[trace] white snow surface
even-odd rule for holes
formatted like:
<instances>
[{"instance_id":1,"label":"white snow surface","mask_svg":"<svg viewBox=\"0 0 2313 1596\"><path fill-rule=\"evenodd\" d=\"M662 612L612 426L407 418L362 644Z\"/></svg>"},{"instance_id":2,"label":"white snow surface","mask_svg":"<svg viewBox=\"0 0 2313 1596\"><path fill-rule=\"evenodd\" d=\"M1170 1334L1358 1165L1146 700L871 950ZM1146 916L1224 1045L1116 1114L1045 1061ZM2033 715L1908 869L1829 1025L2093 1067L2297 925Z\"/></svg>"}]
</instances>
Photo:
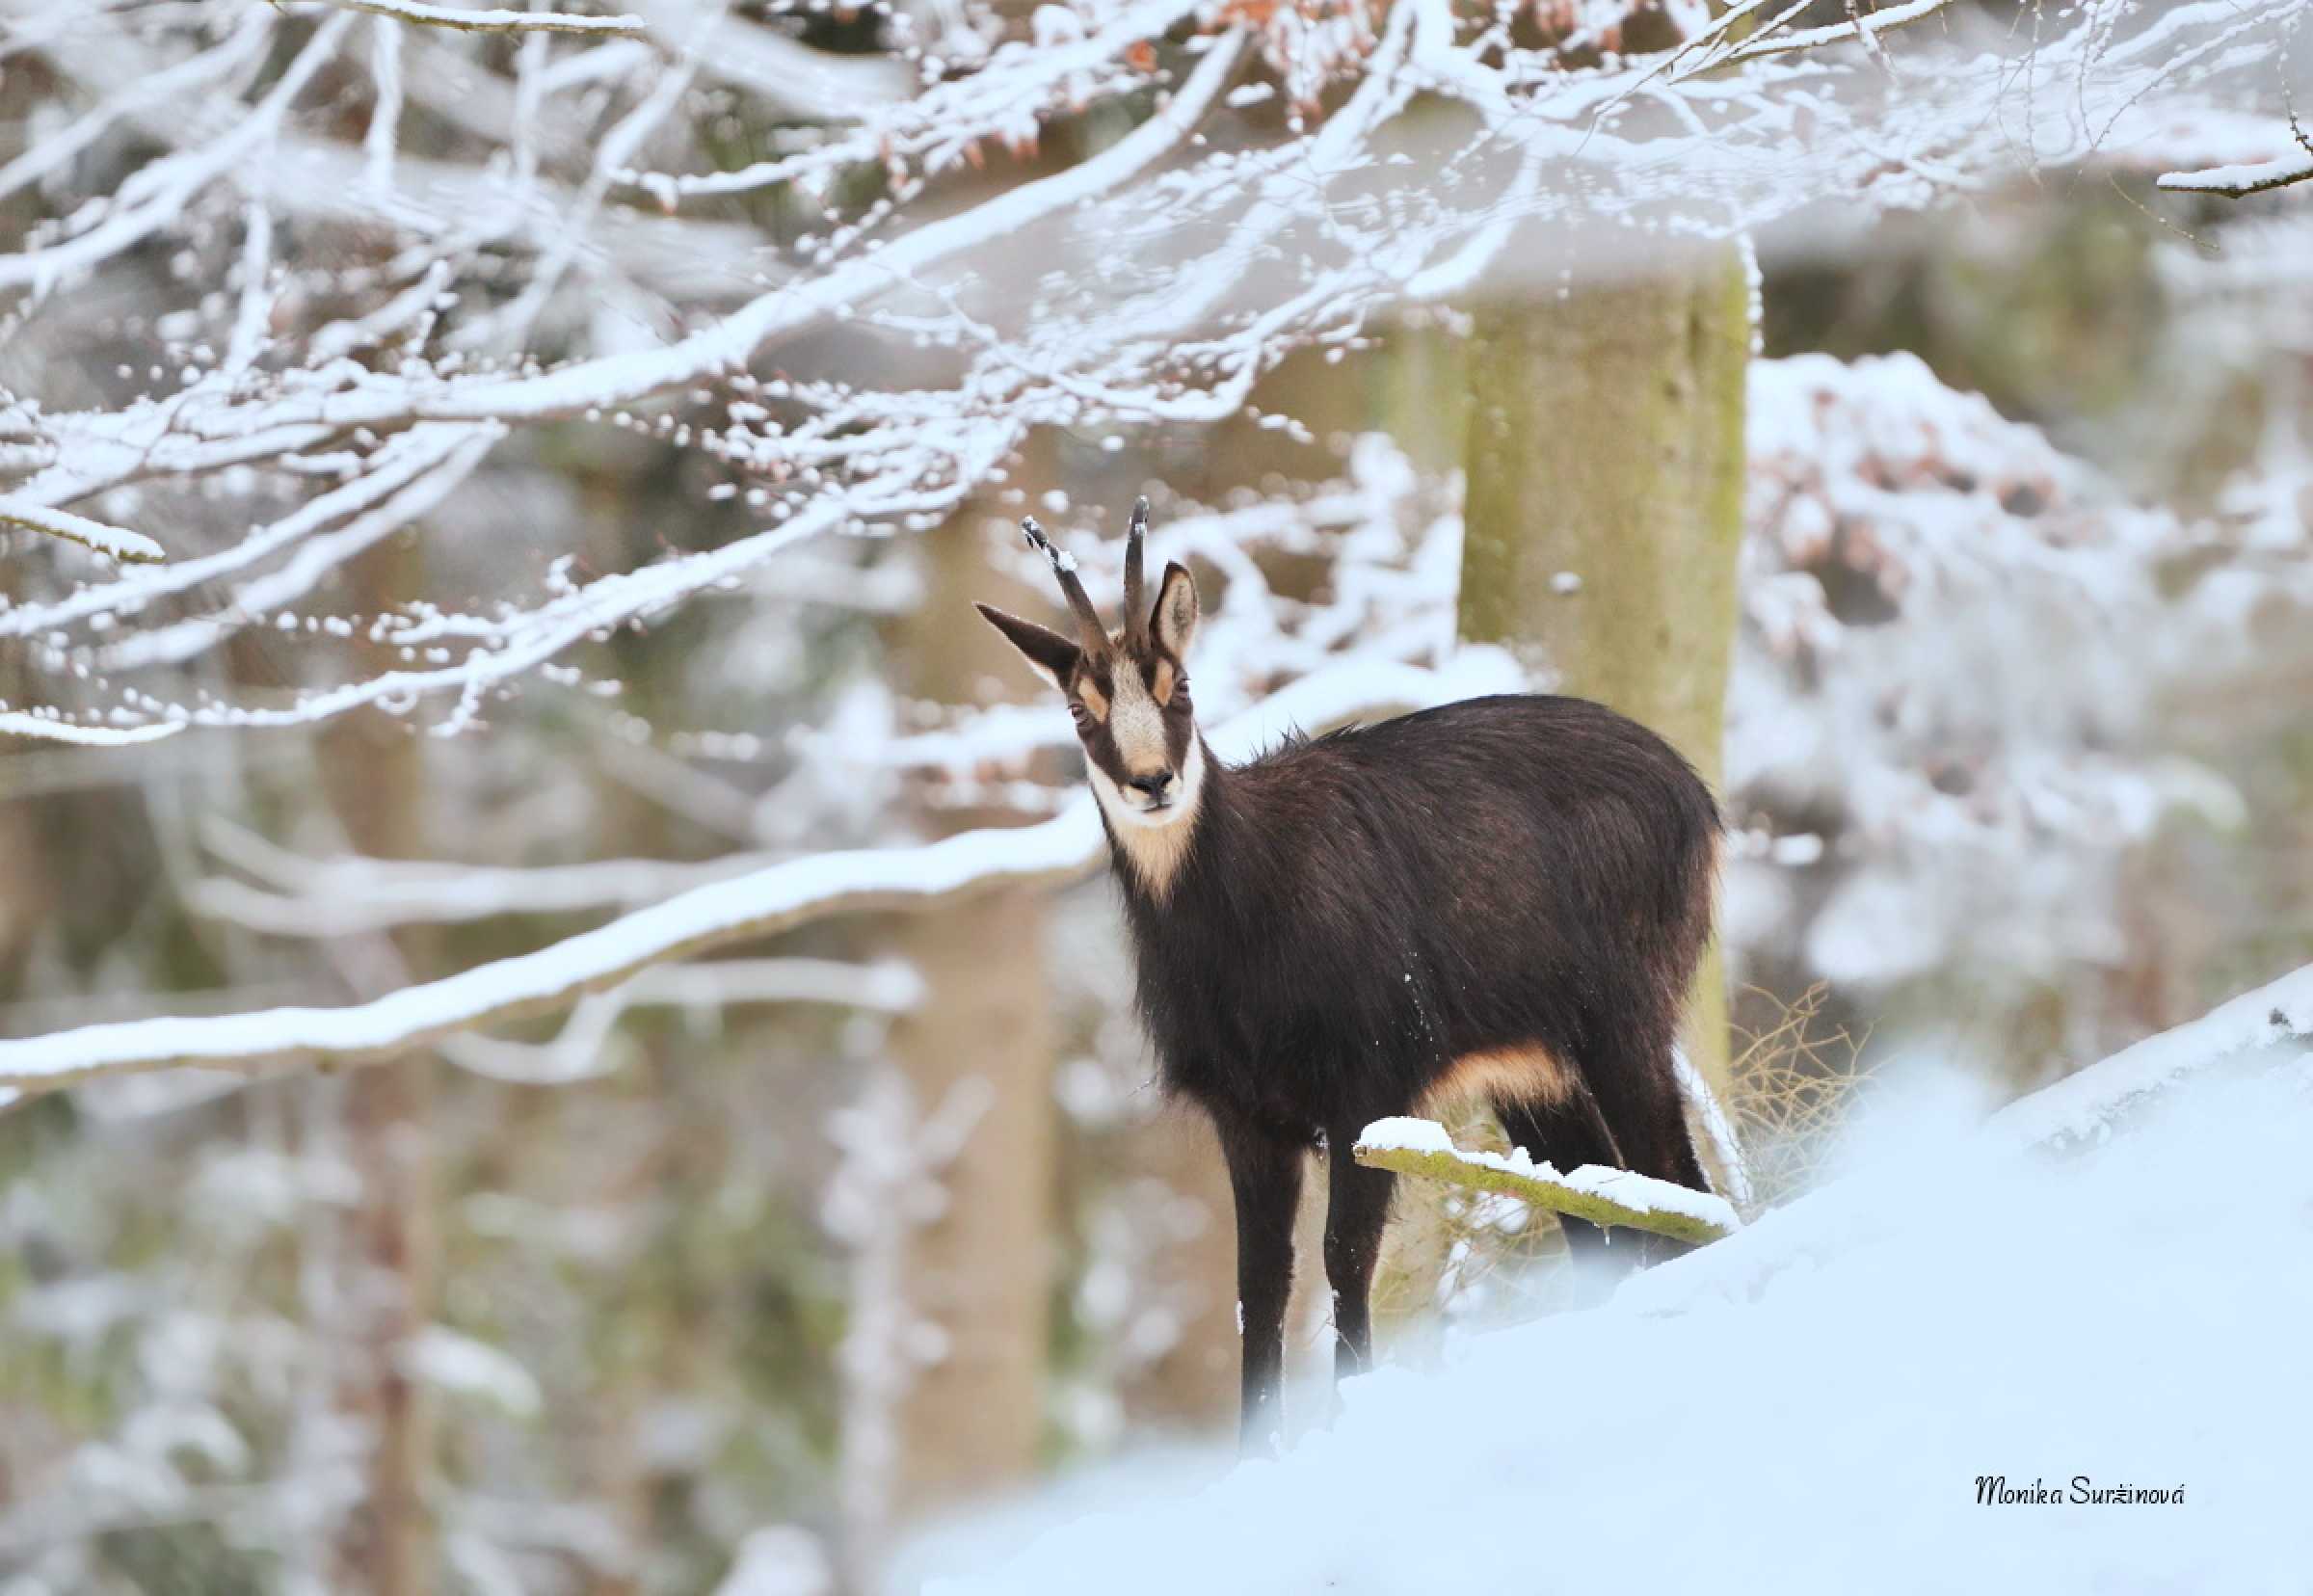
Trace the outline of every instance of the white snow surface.
<instances>
[{"instance_id":1,"label":"white snow surface","mask_svg":"<svg viewBox=\"0 0 2313 1596\"><path fill-rule=\"evenodd\" d=\"M1274 1462L1246 1462L1201 1489L1182 1490L1179 1473L1069 1485L1070 1518L973 1567L961 1541L925 1588L944 1596L1053 1593L1568 1591L2297 1591L2313 1562L2313 1517L2301 1508L2304 1441L2313 1422L2301 1346L2313 1304L2313 971L2305 971L2089 1071L2043 1115L2020 1105L1989 1127L1936 1125L1911 1110L1850 1158L1860 1169L1726 1239L1631 1280L1604 1305L1450 1343L1441 1371L1386 1368L1343 1387L1344 1412ZM2073 1503L2075 1476L2088 1489L2183 1490L2176 1504ZM1978 1476L2055 1492L2054 1503L1978 1504ZM2109 1132L2051 1149L2017 1133L2024 1122ZM2200 1065L2160 1072L2176 1089L2144 1097L2151 1059Z\"/></svg>"}]
</instances>

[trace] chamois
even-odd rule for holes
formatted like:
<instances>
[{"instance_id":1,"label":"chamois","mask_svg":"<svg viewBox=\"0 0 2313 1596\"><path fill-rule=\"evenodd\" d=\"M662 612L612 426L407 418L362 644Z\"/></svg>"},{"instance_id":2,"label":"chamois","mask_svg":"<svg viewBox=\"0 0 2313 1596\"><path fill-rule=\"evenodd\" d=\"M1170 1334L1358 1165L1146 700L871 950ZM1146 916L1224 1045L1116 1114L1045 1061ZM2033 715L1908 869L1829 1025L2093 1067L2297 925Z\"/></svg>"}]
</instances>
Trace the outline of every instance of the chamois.
<instances>
[{"instance_id":1,"label":"chamois","mask_svg":"<svg viewBox=\"0 0 2313 1596\"><path fill-rule=\"evenodd\" d=\"M1347 1151L1366 1124L1454 1096L1489 1103L1514 1143L1562 1168L1608 1163L1708 1190L1686 1125L1671 1055L1686 996L1710 934L1721 825L1715 799L1689 764L1658 734L1597 704L1560 696L1508 695L1467 701L1314 738L1293 737L1243 765L1223 765L1198 734L1186 664L1201 607L1189 571L1168 563L1152 605L1143 595L1144 498L1129 522L1121 629L1107 630L1070 559L1028 519L1025 536L1048 558L1077 623L1073 640L981 603L978 610L1068 699L1104 826L1137 959L1137 996L1168 1089L1200 1104L1215 1126L1235 1196L1242 1361L1241 1440L1253 1451L1275 1448L1295 1210L1308 1151L1326 1148L1330 1192L1322 1253L1334 1298L1337 1379L1369 1363L1369 1292L1395 1177L1355 1164ZM1605 1245L1603 1232L1568 1219L1569 1246L1586 1255Z\"/></svg>"}]
</instances>

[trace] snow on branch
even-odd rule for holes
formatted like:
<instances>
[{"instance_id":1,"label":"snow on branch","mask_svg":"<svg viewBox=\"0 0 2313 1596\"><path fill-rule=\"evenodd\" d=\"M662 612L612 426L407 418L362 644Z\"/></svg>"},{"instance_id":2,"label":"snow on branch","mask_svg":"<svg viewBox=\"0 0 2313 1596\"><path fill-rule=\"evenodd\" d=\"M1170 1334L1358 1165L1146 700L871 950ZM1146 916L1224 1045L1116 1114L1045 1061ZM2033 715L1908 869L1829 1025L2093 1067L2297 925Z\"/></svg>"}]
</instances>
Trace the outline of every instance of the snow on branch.
<instances>
[{"instance_id":1,"label":"snow on branch","mask_svg":"<svg viewBox=\"0 0 2313 1596\"><path fill-rule=\"evenodd\" d=\"M709 961L655 966L616 986L580 998L556 1037L537 1046L466 1033L444 1038L439 1045L449 1060L469 1072L518 1085L560 1085L596 1077L615 1070L619 1055L613 1044L617 1024L628 1010L651 1005L718 1013L735 1005L816 1003L888 1015L907 1012L922 1000L922 980L912 968L894 961L864 966L814 958L786 957Z\"/></svg>"},{"instance_id":2,"label":"snow on branch","mask_svg":"<svg viewBox=\"0 0 2313 1596\"><path fill-rule=\"evenodd\" d=\"M762 870L777 862L765 854L740 853L696 863L622 859L533 867L406 863L361 858L315 861L289 854L251 835L211 827L212 844L219 853L283 891L270 891L225 877L200 881L187 894L198 913L277 936L341 936L412 923L465 923L500 916L551 914L631 907L668 898L690 889Z\"/></svg>"},{"instance_id":3,"label":"snow on branch","mask_svg":"<svg viewBox=\"0 0 2313 1596\"><path fill-rule=\"evenodd\" d=\"M63 720L52 713L13 710L0 710L0 733L86 746L122 746L149 742L175 734L184 729L181 724L170 722L151 723L131 727L111 727Z\"/></svg>"},{"instance_id":4,"label":"snow on branch","mask_svg":"<svg viewBox=\"0 0 2313 1596\"><path fill-rule=\"evenodd\" d=\"M43 1091L105 1076L182 1065L250 1065L295 1061L363 1062L384 1058L478 1025L552 1011L584 995L611 988L645 969L734 943L767 937L831 915L917 908L1001 885L1037 885L1074 878L1093 866L1101 839L1089 796L1062 816L1037 826L965 833L933 844L812 855L702 888L537 951L478 966L448 978L406 987L372 1002L338 1008L289 1007L233 1016L155 1019L92 1026L44 1037L0 1042L0 1087Z\"/></svg>"},{"instance_id":5,"label":"snow on branch","mask_svg":"<svg viewBox=\"0 0 2313 1596\"><path fill-rule=\"evenodd\" d=\"M131 563L160 562L167 558L164 546L142 533L114 526L66 511L28 502L11 495L0 494L0 525L15 526L80 545L114 559Z\"/></svg>"},{"instance_id":6,"label":"snow on branch","mask_svg":"<svg viewBox=\"0 0 2313 1596\"><path fill-rule=\"evenodd\" d=\"M1142 74L1124 64L1127 53L1160 37L1198 10L1198 0L1133 0L1111 11L1099 27L1077 38L1051 38L1031 48L1014 44L1000 51L989 69L935 85L917 97L893 100L842 135L734 170L676 174L629 170L621 177L671 208L686 198L733 194L795 183L809 192L823 189L849 167L912 163L929 174L970 161L979 140L1006 140L1022 147L1030 143L1040 109L1064 110L1103 90L1112 93L1135 83ZM708 68L731 76L731 60L746 62L760 49L765 30L750 28L741 41L721 31L710 36L707 48L725 54ZM782 59L772 64L783 80L811 75L818 69Z\"/></svg>"},{"instance_id":7,"label":"snow on branch","mask_svg":"<svg viewBox=\"0 0 2313 1596\"><path fill-rule=\"evenodd\" d=\"M103 1077L185 1065L246 1066L302 1060L359 1062L379 1059L487 1024L546 1012L617 985L648 968L840 914L924 908L994 887L1053 884L1088 874L1103 856L1101 829L1089 795L1080 795L1061 815L1037 825L970 831L928 844L838 852L799 858L700 888L544 948L400 990L374 1001L339 1008L288 1007L239 1015L141 1020L0 1043L0 1089L45 1091ZM1502 690L1518 680L1516 667L1497 651L1478 649L1433 672L1408 666L1349 665L1303 680L1218 730L1215 744L1241 757L1292 723L1316 727Z\"/></svg>"},{"instance_id":8,"label":"snow on branch","mask_svg":"<svg viewBox=\"0 0 2313 1596\"><path fill-rule=\"evenodd\" d=\"M2160 166L2172 167L2156 179L2161 190L2238 199L2268 192L2313 179L2313 140L2300 120L2294 96L2285 91L2279 120L2242 114L2202 118L2176 133L2184 147L2171 145Z\"/></svg>"},{"instance_id":9,"label":"snow on branch","mask_svg":"<svg viewBox=\"0 0 2313 1596\"><path fill-rule=\"evenodd\" d=\"M270 502L262 515L193 517L169 551L200 578L18 593L0 628L44 639L32 661L112 724L171 719L238 730L304 726L371 704L407 716L452 697L451 733L575 645L747 580L778 550L819 533L919 529L1004 478L1021 441L1041 428L1095 432L1238 414L1262 376L1294 349L1353 345L1405 302L1478 288L1536 224L1638 251L1654 229L1731 236L1825 201L1913 207L2015 170L2103 157L2193 116L2305 6L2142 8L2041 33L2028 49L1912 0L1815 29L1780 0L1745 0L1673 50L1596 61L1470 33L1447 0L1410 0L1380 14L1202 13L1195 0L1102 0L983 18L865 57L826 58L748 18L678 27L673 6L629 8L679 52L616 35L557 63L438 26L361 53L336 13L286 52L273 9L250 7L225 38L190 24L126 30L99 10L12 0L43 22L24 37L82 107L0 173L48 205L0 263L0 285L31 288L10 338L40 369L113 359L92 296L46 293L57 281L102 273L112 295L146 292L159 240L241 282L155 313L156 358L42 419L38 440L0 449L33 473L5 487L21 503L121 522L120 492ZM425 602L359 623L412 667L348 683L302 673L291 704L254 689L206 697L188 679L218 644L253 620L308 636L344 563L386 534L491 492L522 467L492 440L561 417L631 430L691 452L760 519L729 543L536 598L494 593L489 614L452 615ZM785 120L752 163L724 172L693 70ZM1090 114L1130 130L1076 164L963 179L998 148L1028 158L1050 120ZM747 225L607 203L611 184L632 183L673 210L747 190L772 196L799 229L775 247ZM563 13L363 0L372 14L548 22ZM1237 70L1258 53L1302 107L1279 125ZM205 614L148 600L249 570ZM1904 75L1937 95L1897 90L1888 31L1933 16L1902 36ZM400 123L418 107L433 120L422 151L400 148ZM339 508L400 476L407 486L346 519ZM48 638L45 616L69 617L89 634ZM1431 101L1459 103L1471 117L1412 116ZM84 172L98 192L62 194Z\"/></svg>"},{"instance_id":10,"label":"snow on branch","mask_svg":"<svg viewBox=\"0 0 2313 1596\"><path fill-rule=\"evenodd\" d=\"M28 287L42 295L66 278L105 262L179 219L194 199L215 182L263 151L294 101L332 56L354 19L341 13L327 20L305 44L262 100L224 135L202 146L168 157L141 171L133 201L93 208L103 219L69 239L12 254L0 254L0 290Z\"/></svg>"},{"instance_id":11,"label":"snow on branch","mask_svg":"<svg viewBox=\"0 0 2313 1596\"><path fill-rule=\"evenodd\" d=\"M2313 149L2306 152L2266 161L2164 173L2157 180L2157 186L2165 191L2205 194L2228 198L2244 198L2313 179Z\"/></svg>"},{"instance_id":12,"label":"snow on branch","mask_svg":"<svg viewBox=\"0 0 2313 1596\"><path fill-rule=\"evenodd\" d=\"M1779 26L1800 8L1788 8L1770 28L1690 69L1696 71L1773 55L1819 49L1854 39L1873 48L1880 36L1944 12L1954 0L1906 0L1901 4L1860 13L1845 22L1781 32Z\"/></svg>"},{"instance_id":13,"label":"snow on branch","mask_svg":"<svg viewBox=\"0 0 2313 1596\"><path fill-rule=\"evenodd\" d=\"M1458 1149L1443 1127L1422 1118L1394 1117L1369 1124L1351 1150L1358 1164L1521 1198L1529 1204L1603 1226L1630 1228L1697 1244L1720 1239L1741 1228L1733 1207L1720 1197L1625 1170L1590 1164L1563 1173L1547 1162L1535 1164L1523 1147L1507 1156Z\"/></svg>"},{"instance_id":14,"label":"snow on branch","mask_svg":"<svg viewBox=\"0 0 2313 1596\"><path fill-rule=\"evenodd\" d=\"M503 10L475 11L413 0L319 0L332 8L371 13L397 21L475 33L527 34L540 33L639 38L647 34L644 18L630 14L598 15Z\"/></svg>"},{"instance_id":15,"label":"snow on branch","mask_svg":"<svg viewBox=\"0 0 2313 1596\"><path fill-rule=\"evenodd\" d=\"M1205 117L1233 74L1244 41L1233 32L1216 40L1180 91L1161 110L1096 156L1052 175L1011 188L955 216L917 228L824 275L766 293L711 327L655 350L585 359L543 375L454 385L430 395L344 395L313 406L311 419L338 428L420 418L469 420L550 418L622 404L741 366L767 343L817 325L968 250L986 246L1052 214L1085 203L1136 176L1182 143Z\"/></svg>"}]
</instances>

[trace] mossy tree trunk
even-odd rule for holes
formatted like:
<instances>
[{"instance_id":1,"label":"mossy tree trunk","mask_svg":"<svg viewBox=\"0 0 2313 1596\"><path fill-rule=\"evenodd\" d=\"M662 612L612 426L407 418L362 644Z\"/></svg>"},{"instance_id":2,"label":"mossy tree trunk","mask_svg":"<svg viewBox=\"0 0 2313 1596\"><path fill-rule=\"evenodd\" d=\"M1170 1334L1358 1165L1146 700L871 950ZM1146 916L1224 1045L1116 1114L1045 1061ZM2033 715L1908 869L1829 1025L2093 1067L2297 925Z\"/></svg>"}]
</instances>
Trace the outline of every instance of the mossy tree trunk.
<instances>
[{"instance_id":1,"label":"mossy tree trunk","mask_svg":"<svg viewBox=\"0 0 2313 1596\"><path fill-rule=\"evenodd\" d=\"M1457 623L1464 640L1494 642L1555 672L1562 691L1601 701L1663 733L1718 789L1726 686L1737 617L1737 563L1742 518L1745 375L1751 341L1747 277L1735 248L1715 246L1658 253L1643 274L1579 282L1569 295L1481 306L1469 343L1466 537ZM1722 968L1715 948L1697 981L1688 1042L1697 1068L1724 1095L1730 1054Z\"/></svg>"},{"instance_id":2,"label":"mossy tree trunk","mask_svg":"<svg viewBox=\"0 0 2313 1596\"><path fill-rule=\"evenodd\" d=\"M1417 309L1391 325L1366 359L1368 424L1389 436L1418 471L1440 480L1462 468L1469 416L1469 345L1435 311ZM1375 1274L1371 1308L1392 1359L1417 1365L1433 1363L1442 1352L1446 1321L1436 1311L1454 1246L1469 1237L1468 1205L1456 1188L1443 1182L1408 1181L1398 1183ZM1463 1109L1451 1129L1476 1143L1488 1139L1481 1110ZM1321 1196L1325 1183L1311 1182Z\"/></svg>"}]
</instances>

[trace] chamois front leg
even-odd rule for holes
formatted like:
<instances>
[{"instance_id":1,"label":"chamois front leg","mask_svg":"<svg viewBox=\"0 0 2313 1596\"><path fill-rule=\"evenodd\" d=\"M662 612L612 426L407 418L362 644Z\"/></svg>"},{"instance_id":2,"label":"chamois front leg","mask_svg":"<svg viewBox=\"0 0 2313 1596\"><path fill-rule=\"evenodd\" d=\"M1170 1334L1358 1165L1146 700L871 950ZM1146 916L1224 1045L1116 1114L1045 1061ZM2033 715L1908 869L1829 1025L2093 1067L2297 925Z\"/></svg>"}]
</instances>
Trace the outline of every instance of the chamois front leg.
<instances>
[{"instance_id":1,"label":"chamois front leg","mask_svg":"<svg viewBox=\"0 0 2313 1596\"><path fill-rule=\"evenodd\" d=\"M1237 1237L1238 1317L1242 1343L1240 1429L1240 1450L1247 1455L1274 1455L1281 1441L1284 1323L1294 1265L1293 1230L1302 1179L1303 1148L1256 1125L1224 1118L1217 1123L1235 1201Z\"/></svg>"},{"instance_id":2,"label":"chamois front leg","mask_svg":"<svg viewBox=\"0 0 2313 1596\"><path fill-rule=\"evenodd\" d=\"M1337 1337L1335 1380L1367 1370L1371 1362L1369 1293L1396 1178L1391 1172L1359 1165L1349 1154L1363 1126L1334 1128L1328 1134L1329 1195L1324 1243L1325 1265L1332 1293Z\"/></svg>"}]
</instances>

